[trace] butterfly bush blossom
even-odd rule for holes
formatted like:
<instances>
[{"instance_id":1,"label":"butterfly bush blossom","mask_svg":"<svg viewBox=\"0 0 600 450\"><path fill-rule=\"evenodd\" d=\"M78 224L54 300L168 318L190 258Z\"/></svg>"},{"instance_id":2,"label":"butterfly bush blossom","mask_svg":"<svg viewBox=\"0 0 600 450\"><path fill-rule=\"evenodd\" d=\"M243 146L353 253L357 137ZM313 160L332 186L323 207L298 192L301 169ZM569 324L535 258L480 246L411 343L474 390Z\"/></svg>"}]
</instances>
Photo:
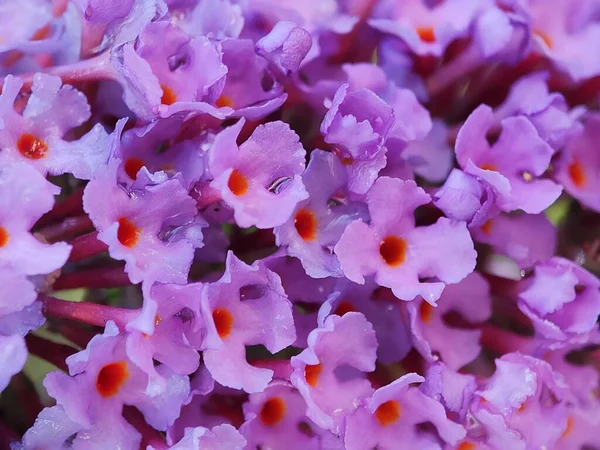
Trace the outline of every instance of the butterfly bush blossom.
<instances>
[{"instance_id":1,"label":"butterfly bush blossom","mask_svg":"<svg viewBox=\"0 0 600 450\"><path fill-rule=\"evenodd\" d=\"M0 0L0 445L0 450L374 450L416 449L439 450L585 450L600 448L600 181L600 74L598 1L590 0L23 0Z\"/></svg>"}]
</instances>

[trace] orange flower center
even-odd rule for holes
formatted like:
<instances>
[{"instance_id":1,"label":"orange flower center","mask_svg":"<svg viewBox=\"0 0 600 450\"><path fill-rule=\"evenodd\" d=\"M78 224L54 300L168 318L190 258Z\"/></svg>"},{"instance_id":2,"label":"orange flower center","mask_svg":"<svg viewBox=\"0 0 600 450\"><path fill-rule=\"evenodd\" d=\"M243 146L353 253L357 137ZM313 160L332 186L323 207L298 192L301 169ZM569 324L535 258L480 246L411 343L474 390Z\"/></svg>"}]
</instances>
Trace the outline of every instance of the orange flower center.
<instances>
[{"instance_id":1,"label":"orange flower center","mask_svg":"<svg viewBox=\"0 0 600 450\"><path fill-rule=\"evenodd\" d=\"M401 415L401 410L400 405L396 400L391 400L382 404L377 408L375 412L375 416L379 423L383 426L387 426L395 422L399 419Z\"/></svg>"},{"instance_id":2,"label":"orange flower center","mask_svg":"<svg viewBox=\"0 0 600 450\"><path fill-rule=\"evenodd\" d=\"M545 43L547 47L551 49L553 46L553 42L551 38L544 32L538 29L534 29L536 30L533 30L533 35L539 38Z\"/></svg>"},{"instance_id":3,"label":"orange flower center","mask_svg":"<svg viewBox=\"0 0 600 450\"><path fill-rule=\"evenodd\" d=\"M482 232L488 235L491 234L492 228L492 223L491 219L489 220L487 220L481 227Z\"/></svg>"},{"instance_id":4,"label":"orange flower center","mask_svg":"<svg viewBox=\"0 0 600 450\"><path fill-rule=\"evenodd\" d=\"M458 445L456 450L475 450L476 446L476 444L468 441L464 441Z\"/></svg>"},{"instance_id":5,"label":"orange flower center","mask_svg":"<svg viewBox=\"0 0 600 450\"><path fill-rule=\"evenodd\" d=\"M108 364L102 367L102 368L98 374L96 382L96 389L101 396L105 398L116 395L130 375L125 361L121 361Z\"/></svg>"},{"instance_id":6,"label":"orange flower center","mask_svg":"<svg viewBox=\"0 0 600 450\"><path fill-rule=\"evenodd\" d=\"M9 239L9 234L5 228L4 227L0 227L0 248L4 247L7 243Z\"/></svg>"},{"instance_id":7,"label":"orange flower center","mask_svg":"<svg viewBox=\"0 0 600 450\"><path fill-rule=\"evenodd\" d=\"M569 436L572 432L574 427L575 421L573 417L571 416L570 415L567 419L567 424L565 429L561 437L561 438L565 438Z\"/></svg>"},{"instance_id":8,"label":"orange flower center","mask_svg":"<svg viewBox=\"0 0 600 450\"><path fill-rule=\"evenodd\" d=\"M131 179L136 180L138 171L146 164L139 158L130 158L125 162L124 169L126 173Z\"/></svg>"},{"instance_id":9,"label":"orange flower center","mask_svg":"<svg viewBox=\"0 0 600 450\"><path fill-rule=\"evenodd\" d=\"M321 364L314 365L305 365L305 378L308 384L313 387L316 387L321 373L323 369Z\"/></svg>"},{"instance_id":10,"label":"orange flower center","mask_svg":"<svg viewBox=\"0 0 600 450\"><path fill-rule=\"evenodd\" d=\"M231 98L225 95L221 95L216 101L215 103L217 107L233 107L233 102Z\"/></svg>"},{"instance_id":11,"label":"orange flower center","mask_svg":"<svg viewBox=\"0 0 600 450\"><path fill-rule=\"evenodd\" d=\"M422 301L419 307L419 316L423 323L430 323L432 319L434 310L434 309L435 308L425 301Z\"/></svg>"},{"instance_id":12,"label":"orange flower center","mask_svg":"<svg viewBox=\"0 0 600 450\"><path fill-rule=\"evenodd\" d=\"M45 39L49 37L51 33L51 28L49 24L39 29L32 35L31 40L34 41L39 41Z\"/></svg>"},{"instance_id":13,"label":"orange flower center","mask_svg":"<svg viewBox=\"0 0 600 450\"><path fill-rule=\"evenodd\" d=\"M272 397L264 403L262 407L259 415L261 420L265 425L269 426L273 426L280 422L283 418L285 414L287 408L285 403L282 398L278 397Z\"/></svg>"},{"instance_id":14,"label":"orange flower center","mask_svg":"<svg viewBox=\"0 0 600 450\"><path fill-rule=\"evenodd\" d=\"M568 174L572 181L577 187L582 188L586 181L586 177L585 173L584 168L580 161L576 159L569 165L568 170Z\"/></svg>"},{"instance_id":15,"label":"orange flower center","mask_svg":"<svg viewBox=\"0 0 600 450\"><path fill-rule=\"evenodd\" d=\"M162 92L161 103L165 105L171 105L177 101L177 96L176 94L172 89L167 86L163 85L161 85Z\"/></svg>"},{"instance_id":16,"label":"orange flower center","mask_svg":"<svg viewBox=\"0 0 600 450\"><path fill-rule=\"evenodd\" d=\"M241 196L247 193L249 185L247 178L236 169L234 169L231 174L228 181L228 187L233 194L237 196Z\"/></svg>"},{"instance_id":17,"label":"orange flower center","mask_svg":"<svg viewBox=\"0 0 600 450\"><path fill-rule=\"evenodd\" d=\"M357 312L357 310L350 302L346 301L342 301L337 307L334 312L334 314L341 316L342 316L349 312Z\"/></svg>"},{"instance_id":18,"label":"orange flower center","mask_svg":"<svg viewBox=\"0 0 600 450\"><path fill-rule=\"evenodd\" d=\"M416 31L421 41L428 43L432 43L436 41L435 37L434 30L432 27L417 27Z\"/></svg>"},{"instance_id":19,"label":"orange flower center","mask_svg":"<svg viewBox=\"0 0 600 450\"><path fill-rule=\"evenodd\" d=\"M387 265L392 267L396 267L400 265L405 261L407 249L407 244L404 239L393 236L389 236L384 238L380 245L379 251L381 256Z\"/></svg>"},{"instance_id":20,"label":"orange flower center","mask_svg":"<svg viewBox=\"0 0 600 450\"><path fill-rule=\"evenodd\" d=\"M223 339L229 336L232 330L233 321L234 321L232 314L228 310L224 308L216 308L212 313L213 320L218 334Z\"/></svg>"},{"instance_id":21,"label":"orange flower center","mask_svg":"<svg viewBox=\"0 0 600 450\"><path fill-rule=\"evenodd\" d=\"M484 163L479 166L479 167L484 170L497 171L497 170L496 166L490 163Z\"/></svg>"},{"instance_id":22,"label":"orange flower center","mask_svg":"<svg viewBox=\"0 0 600 450\"><path fill-rule=\"evenodd\" d=\"M48 147L45 142L34 135L29 133L21 135L17 142L17 148L20 153L25 157L33 160L37 160L45 157L48 151Z\"/></svg>"},{"instance_id":23,"label":"orange flower center","mask_svg":"<svg viewBox=\"0 0 600 450\"><path fill-rule=\"evenodd\" d=\"M300 209L296 214L294 220L294 224L297 231L301 238L306 241L311 241L315 240L316 235L317 221L315 216L313 212L309 210L305 209Z\"/></svg>"}]
</instances>

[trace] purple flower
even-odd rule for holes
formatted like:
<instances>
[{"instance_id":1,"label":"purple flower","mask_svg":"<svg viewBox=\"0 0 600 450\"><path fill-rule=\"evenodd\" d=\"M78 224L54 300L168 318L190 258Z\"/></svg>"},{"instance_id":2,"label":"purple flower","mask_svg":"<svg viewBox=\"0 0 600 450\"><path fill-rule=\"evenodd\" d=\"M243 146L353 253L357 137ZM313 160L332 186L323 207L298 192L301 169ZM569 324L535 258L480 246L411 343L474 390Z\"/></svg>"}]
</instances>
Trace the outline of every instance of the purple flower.
<instances>
[{"instance_id":1,"label":"purple flower","mask_svg":"<svg viewBox=\"0 0 600 450\"><path fill-rule=\"evenodd\" d=\"M273 370L254 367L247 362L245 346L263 344L272 354L280 351L293 343L296 338L292 315L291 305L282 287L279 277L263 265L258 263L248 266L235 257L232 253L228 253L225 272L221 278L204 289L201 302L202 312L206 322L206 336L203 346L204 363L216 381L225 386L242 389L248 392L260 392L267 386L273 375Z\"/></svg>"},{"instance_id":2,"label":"purple flower","mask_svg":"<svg viewBox=\"0 0 600 450\"><path fill-rule=\"evenodd\" d=\"M340 431L344 419L356 406L356 402L370 395L372 391L370 383L364 376L365 372L372 372L375 368L377 341L372 326L361 313L349 312L342 317L335 315L327 317L323 323L312 331L308 338L308 347L300 354L291 358L293 371L290 378L291 382L300 392L307 404L307 416L318 426L336 433Z\"/></svg>"},{"instance_id":3,"label":"purple flower","mask_svg":"<svg viewBox=\"0 0 600 450\"><path fill-rule=\"evenodd\" d=\"M426 375L425 380L420 386L421 391L426 395L440 402L446 409L448 415L453 420L464 424L472 401L474 392L478 389L476 379L473 375L460 373L449 368L441 362L435 362L429 366Z\"/></svg>"},{"instance_id":4,"label":"purple flower","mask_svg":"<svg viewBox=\"0 0 600 450\"><path fill-rule=\"evenodd\" d=\"M267 59L276 70L283 76L289 76L298 71L302 61L308 53L312 44L311 34L293 22L287 21L281 21L276 24L269 34L259 40L256 44L256 49L257 53Z\"/></svg>"},{"instance_id":5,"label":"purple flower","mask_svg":"<svg viewBox=\"0 0 600 450\"><path fill-rule=\"evenodd\" d=\"M563 188L550 180L542 177L549 166L553 150L539 135L536 129L528 119L522 116L509 117L501 121L501 130L497 141L491 145L488 141L488 133L494 133L496 125L492 109L485 105L480 105L469 117L459 132L456 142L456 154L458 162L466 173L473 175L489 184L498 195L497 204L501 210L508 212L519 209L531 214L540 213L557 199Z\"/></svg>"},{"instance_id":6,"label":"purple flower","mask_svg":"<svg viewBox=\"0 0 600 450\"><path fill-rule=\"evenodd\" d=\"M44 174L48 173L55 175L70 173L81 179L90 179L98 168L109 159L113 139L119 138L119 132L109 136L101 125L97 124L86 134L78 140L66 140L68 132L85 122L90 116L90 108L84 94L68 85L63 85L60 78L44 74L36 74L33 78L32 93L21 115L16 112L13 105L23 82L11 76L5 78L2 93L0 97L0 118L1 122L0 141L6 160L27 162ZM62 108L63 104L68 104L69 108Z\"/></svg>"},{"instance_id":7,"label":"purple flower","mask_svg":"<svg viewBox=\"0 0 600 450\"><path fill-rule=\"evenodd\" d=\"M336 283L336 278L313 278L308 275L298 259L275 254L265 261L267 268L275 272L281 279L282 285L289 299L294 306L293 313L297 339L293 345L302 348L306 347L308 334L317 326L319 308L333 291Z\"/></svg>"},{"instance_id":8,"label":"purple flower","mask_svg":"<svg viewBox=\"0 0 600 450\"><path fill-rule=\"evenodd\" d=\"M522 115L528 118L537 130L540 136L554 149L559 150L564 144L565 138L575 121L569 111L566 101L560 93L550 92L547 84L548 74L544 72L538 72L522 78L513 84L505 101L493 111L497 120L502 120L509 117Z\"/></svg>"},{"instance_id":9,"label":"purple flower","mask_svg":"<svg viewBox=\"0 0 600 450\"><path fill-rule=\"evenodd\" d=\"M137 180L137 176L142 167L146 167L149 172L154 174L161 171L171 177L178 177L181 183L186 189L190 189L204 174L206 167L206 153L197 149L206 145L206 140L201 138L189 139L176 139L182 122L180 117L172 117L157 121L141 128L135 128L124 133L122 141L118 147L116 156L123 162L119 173L121 180L131 179L131 184ZM158 152L159 147L162 151Z\"/></svg>"},{"instance_id":10,"label":"purple flower","mask_svg":"<svg viewBox=\"0 0 600 450\"><path fill-rule=\"evenodd\" d=\"M362 203L354 202L349 199L346 187L347 175L342 164L336 156L331 153L316 149L311 154L310 161L302 179L309 196L306 200L299 202L289 220L282 225L275 228L276 244L287 247L287 254L298 258L309 276L319 278L330 276L342 276L337 257L332 251L349 222L359 218L367 218L366 209Z\"/></svg>"},{"instance_id":11,"label":"purple flower","mask_svg":"<svg viewBox=\"0 0 600 450\"><path fill-rule=\"evenodd\" d=\"M575 81L592 77L600 73L600 59L592 52L586 51L587 46L598 39L600 32L600 26L591 3L581 8L575 8L574 4L568 0L561 0L555 3L553 8L548 8L546 3L541 0L529 0L523 4L531 22L532 33L538 49L542 51L558 69L566 73Z\"/></svg>"},{"instance_id":12,"label":"purple flower","mask_svg":"<svg viewBox=\"0 0 600 450\"><path fill-rule=\"evenodd\" d=\"M206 223L194 221L197 213L195 202L187 193L176 179L161 181L155 184L150 179L138 189L129 191L118 184L117 169L121 162L117 159L113 159L108 165L103 167L86 187L84 195L84 208L100 232L97 238L109 245L109 252L113 258L126 261L126 270L132 282L137 283L148 277L155 281L185 283L195 248L202 246L201 234L196 233L196 239L189 239L181 235L187 227L201 228Z\"/></svg>"},{"instance_id":13,"label":"purple flower","mask_svg":"<svg viewBox=\"0 0 600 450\"><path fill-rule=\"evenodd\" d=\"M430 197L412 181L403 181L382 176L375 183L367 195L371 225L359 220L348 225L335 249L345 276L352 281L362 284L366 275L374 274L377 284L391 288L397 298L410 301L419 295L434 305L446 284L459 282L474 269L476 256L470 236L464 223L441 218L433 226L415 227L414 212L417 207L429 203ZM426 277L433 281L420 281ZM390 204L397 205L392 209L388 208Z\"/></svg>"},{"instance_id":14,"label":"purple flower","mask_svg":"<svg viewBox=\"0 0 600 450\"><path fill-rule=\"evenodd\" d=\"M561 376L553 372L551 366L544 361L517 353L513 353L496 360L496 372L476 394L485 400L472 410L476 420L488 420L492 414L497 421L502 417L504 424L498 421L496 426L487 426L488 441L493 447L494 439L500 439L496 434L514 433L526 442L528 446L551 448L563 434L567 426L566 404L564 400L567 388ZM524 444L510 448L526 448ZM538 426L543 421L544 427Z\"/></svg>"},{"instance_id":15,"label":"purple flower","mask_svg":"<svg viewBox=\"0 0 600 450\"><path fill-rule=\"evenodd\" d=\"M166 22L156 22L147 25L140 33L136 47L133 43L127 43L111 55L112 62L124 87L124 99L128 106L140 119L149 121L158 117L167 117L178 112L199 111L224 116L216 107L211 105L219 97L228 68L221 62L221 55L213 43L205 36L191 37L179 28Z\"/></svg>"},{"instance_id":16,"label":"purple flower","mask_svg":"<svg viewBox=\"0 0 600 450\"><path fill-rule=\"evenodd\" d=\"M284 91L281 84L274 80L268 69L268 61L256 54L254 42L248 39L227 39L222 42L223 62L228 68L227 75L221 96L217 99L216 104L222 107L228 107L233 108L232 117L243 117L249 120L258 120L277 110L286 100L289 96Z\"/></svg>"},{"instance_id":17,"label":"purple flower","mask_svg":"<svg viewBox=\"0 0 600 450\"><path fill-rule=\"evenodd\" d=\"M282 224L289 218L297 203L308 197L300 176L304 168L305 151L296 134L284 122L272 122L259 126L245 142L238 147L236 139L245 122L242 118L236 125L227 128L217 135L209 154L209 166L213 179L211 186L219 191L223 199L233 207L235 220L240 227L270 228Z\"/></svg>"},{"instance_id":18,"label":"purple flower","mask_svg":"<svg viewBox=\"0 0 600 450\"><path fill-rule=\"evenodd\" d=\"M591 332L598 329L597 318L600 313L600 281L593 275L573 262L558 257L554 257L545 262L536 264L533 277L522 282L523 286L519 296L519 307L532 321L536 332L545 344L552 348L556 348L571 343L583 343L589 340Z\"/></svg>"},{"instance_id":19,"label":"purple flower","mask_svg":"<svg viewBox=\"0 0 600 450\"><path fill-rule=\"evenodd\" d=\"M385 102L371 91L367 89L360 89L349 92L349 87L346 83L340 87L336 93L331 105L321 124L321 131L326 142L334 146L347 170L348 174L348 187L350 191L360 194L366 193L376 179L379 172L386 165L384 142L394 123L393 109Z\"/></svg>"},{"instance_id":20,"label":"purple flower","mask_svg":"<svg viewBox=\"0 0 600 450\"><path fill-rule=\"evenodd\" d=\"M320 435L324 432L306 417L306 404L299 392L287 383L279 382L273 382L263 392L250 395L248 402L244 404L244 413L246 421L240 430L242 434L246 439L250 447L280 448L318 450L322 444Z\"/></svg>"},{"instance_id":21,"label":"purple flower","mask_svg":"<svg viewBox=\"0 0 600 450\"><path fill-rule=\"evenodd\" d=\"M235 428L227 424L223 424L209 429L202 427L190 428L186 428L184 437L174 445L169 448L172 450L188 450L200 448L227 450L242 450L245 446L247 442ZM154 450L151 446L147 448Z\"/></svg>"},{"instance_id":22,"label":"purple flower","mask_svg":"<svg viewBox=\"0 0 600 450\"><path fill-rule=\"evenodd\" d=\"M0 334L0 393L4 390L9 383L12 376L20 372L23 368L27 359L27 350L24 338L18 335L5 336Z\"/></svg>"},{"instance_id":23,"label":"purple flower","mask_svg":"<svg viewBox=\"0 0 600 450\"><path fill-rule=\"evenodd\" d=\"M428 397L416 387L410 387L410 384L422 382L424 378L414 373L410 373L401 377L390 384L375 391L365 403L348 416L344 438L346 448L350 450L365 450L375 448L391 448L399 442L414 448L443 448L436 444L437 436L445 443L454 445L466 435L464 428L448 419L443 406L432 398ZM422 423L432 423L435 431L420 431L417 426Z\"/></svg>"},{"instance_id":24,"label":"purple flower","mask_svg":"<svg viewBox=\"0 0 600 450\"><path fill-rule=\"evenodd\" d=\"M567 192L586 206L600 212L600 185L596 176L600 170L600 158L596 149L598 134L598 126L600 122L600 115L591 113L584 119L583 127L574 127L565 148L560 157L555 177L564 187Z\"/></svg>"},{"instance_id":25,"label":"purple flower","mask_svg":"<svg viewBox=\"0 0 600 450\"><path fill-rule=\"evenodd\" d=\"M542 214L525 214L511 215L503 214L487 220L477 228L472 229L472 235L477 242L485 243L492 246L494 250L511 258L522 268L530 268L535 262L547 260L554 255L556 248L557 231L553 224Z\"/></svg>"},{"instance_id":26,"label":"purple flower","mask_svg":"<svg viewBox=\"0 0 600 450\"><path fill-rule=\"evenodd\" d=\"M378 286L370 279L361 286L343 279L337 282L333 292L319 310L318 322L323 323L326 317L332 314L342 316L350 312L359 312L365 315L366 319L373 325L379 345L377 349L378 359L384 364L389 364L400 361L407 355L412 346L409 322L403 320L402 312L395 298L388 299L379 294Z\"/></svg>"},{"instance_id":27,"label":"purple flower","mask_svg":"<svg viewBox=\"0 0 600 450\"><path fill-rule=\"evenodd\" d=\"M449 312L456 312L469 323L480 323L485 321L491 316L491 299L487 282L479 273L473 272L464 279L460 283L446 287L439 301L439 305L435 308L424 300L415 300L407 305L411 319L411 327L415 343L415 347L427 360L432 361L439 359L451 369L457 370L472 361L479 355L481 348L479 341L482 332L476 329L463 329L448 325L444 319Z\"/></svg>"},{"instance_id":28,"label":"purple flower","mask_svg":"<svg viewBox=\"0 0 600 450\"><path fill-rule=\"evenodd\" d=\"M444 184L433 196L433 202L449 219L467 222L470 228L482 226L492 217L497 216L499 212L497 207L495 207L496 196L492 187L487 183L474 176L457 169L452 169Z\"/></svg>"},{"instance_id":29,"label":"purple flower","mask_svg":"<svg viewBox=\"0 0 600 450\"><path fill-rule=\"evenodd\" d=\"M10 266L17 274L32 275L47 274L62 267L66 261L71 250L71 246L63 242L52 244L45 243L30 232L31 229L40 216L51 209L54 203L54 196L61 191L58 187L50 183L37 171L27 164L22 162L2 162L0 168L0 266ZM25 299L13 299L19 302L26 301Z\"/></svg>"},{"instance_id":30,"label":"purple flower","mask_svg":"<svg viewBox=\"0 0 600 450\"><path fill-rule=\"evenodd\" d=\"M457 38L468 36L472 24L478 12L489 6L492 2L476 0L454 0L443 2L439 4L420 0L410 0L398 3L389 2L389 8L388 17L382 18L376 18L369 20L369 25L383 32L388 33L401 39L404 44L413 52L419 55L430 55L441 56L448 45Z\"/></svg>"}]
</instances>

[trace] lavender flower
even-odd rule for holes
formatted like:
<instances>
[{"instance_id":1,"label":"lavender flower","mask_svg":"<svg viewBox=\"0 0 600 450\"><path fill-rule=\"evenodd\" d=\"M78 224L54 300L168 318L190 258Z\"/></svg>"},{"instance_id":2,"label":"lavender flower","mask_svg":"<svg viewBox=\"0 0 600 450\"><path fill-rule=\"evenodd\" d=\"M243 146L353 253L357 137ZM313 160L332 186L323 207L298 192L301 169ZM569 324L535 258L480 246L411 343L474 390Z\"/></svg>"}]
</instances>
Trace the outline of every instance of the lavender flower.
<instances>
[{"instance_id":1,"label":"lavender flower","mask_svg":"<svg viewBox=\"0 0 600 450\"><path fill-rule=\"evenodd\" d=\"M594 49L600 33L596 0L357 0L6 0L0 8L0 260L0 450L108 450L277 449L584 450L600 446L600 352L600 159L597 148L600 59Z\"/></svg>"}]
</instances>

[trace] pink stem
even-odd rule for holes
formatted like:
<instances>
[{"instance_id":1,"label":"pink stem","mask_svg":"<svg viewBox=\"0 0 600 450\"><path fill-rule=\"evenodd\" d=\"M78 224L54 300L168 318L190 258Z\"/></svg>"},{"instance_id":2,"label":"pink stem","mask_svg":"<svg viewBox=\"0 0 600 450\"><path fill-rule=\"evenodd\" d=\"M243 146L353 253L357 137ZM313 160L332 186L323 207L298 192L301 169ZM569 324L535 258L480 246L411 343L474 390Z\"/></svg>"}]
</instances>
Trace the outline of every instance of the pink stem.
<instances>
[{"instance_id":1,"label":"pink stem","mask_svg":"<svg viewBox=\"0 0 600 450\"><path fill-rule=\"evenodd\" d=\"M94 232L79 236L70 242L73 247L68 261L76 261L90 257L104 252L108 250L108 246L103 242L97 239L98 233L96 230Z\"/></svg>"},{"instance_id":2,"label":"pink stem","mask_svg":"<svg viewBox=\"0 0 600 450\"><path fill-rule=\"evenodd\" d=\"M211 205L222 200L221 195L219 191L213 188L207 183L197 183L194 187L194 189L198 195L197 204L198 209L202 210Z\"/></svg>"},{"instance_id":3,"label":"pink stem","mask_svg":"<svg viewBox=\"0 0 600 450\"><path fill-rule=\"evenodd\" d=\"M481 343L483 347L500 354L503 354L517 351L528 352L532 343L531 339L527 337L518 335L495 325L487 323L481 327L482 334L481 337Z\"/></svg>"},{"instance_id":4,"label":"pink stem","mask_svg":"<svg viewBox=\"0 0 600 450\"><path fill-rule=\"evenodd\" d=\"M53 286L53 290L62 290L80 288L84 287L91 288L101 288L120 287L132 285L127 274L123 271L123 266L118 266L114 267L104 267L79 271L72 273L63 274L56 280Z\"/></svg>"},{"instance_id":5,"label":"pink stem","mask_svg":"<svg viewBox=\"0 0 600 450\"><path fill-rule=\"evenodd\" d=\"M139 314L139 310L135 309L127 309L86 302L74 302L62 300L56 298L40 295L39 298L43 304L43 312L47 315L55 317L60 317L97 326L104 327L107 321L111 320L115 322L120 328L124 328L129 321Z\"/></svg>"},{"instance_id":6,"label":"pink stem","mask_svg":"<svg viewBox=\"0 0 600 450\"><path fill-rule=\"evenodd\" d=\"M167 450L169 447L164 440L158 431L146 423L145 419L138 409L132 406L124 406L123 411L123 417L132 425L133 425L142 436L142 442L140 448L146 448L147 446L151 446L158 450Z\"/></svg>"},{"instance_id":7,"label":"pink stem","mask_svg":"<svg viewBox=\"0 0 600 450\"><path fill-rule=\"evenodd\" d=\"M251 361L251 364L256 367L269 369L274 371L274 378L281 378L279 379L289 380L292 370L289 360L261 360Z\"/></svg>"},{"instance_id":8,"label":"pink stem","mask_svg":"<svg viewBox=\"0 0 600 450\"><path fill-rule=\"evenodd\" d=\"M475 45L472 45L454 59L443 65L430 76L426 81L426 86L431 97L436 96L473 71L481 65L481 58Z\"/></svg>"},{"instance_id":9,"label":"pink stem","mask_svg":"<svg viewBox=\"0 0 600 450\"><path fill-rule=\"evenodd\" d=\"M56 242L87 231L93 230L93 224L87 215L80 215L82 216L69 217L60 222L39 230L39 232L48 242Z\"/></svg>"},{"instance_id":10,"label":"pink stem","mask_svg":"<svg viewBox=\"0 0 600 450\"><path fill-rule=\"evenodd\" d=\"M97 56L70 64L52 67L47 70L46 73L60 77L65 84L70 84L78 82L108 80L116 80L118 77L110 61L110 53L107 51ZM27 88L31 87L35 73L27 73L18 75L23 82L23 87Z\"/></svg>"}]
</instances>

